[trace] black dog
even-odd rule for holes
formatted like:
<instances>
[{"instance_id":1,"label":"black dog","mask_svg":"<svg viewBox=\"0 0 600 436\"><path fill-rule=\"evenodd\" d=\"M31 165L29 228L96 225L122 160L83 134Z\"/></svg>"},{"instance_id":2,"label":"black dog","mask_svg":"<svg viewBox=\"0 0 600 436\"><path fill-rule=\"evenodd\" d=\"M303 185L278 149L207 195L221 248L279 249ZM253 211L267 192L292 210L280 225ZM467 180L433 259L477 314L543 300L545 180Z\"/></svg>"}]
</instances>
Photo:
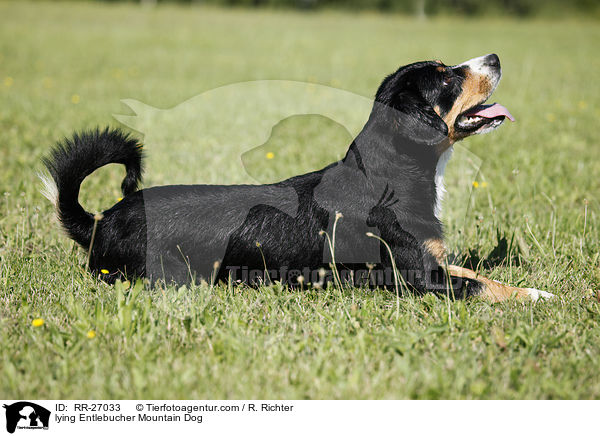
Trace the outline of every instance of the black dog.
<instances>
[{"instance_id":1,"label":"black dog","mask_svg":"<svg viewBox=\"0 0 600 436\"><path fill-rule=\"evenodd\" d=\"M142 150L138 141L117 130L99 130L79 134L59 144L44 162L55 182L46 179L46 185L64 228L72 239L91 252L90 268L105 280L112 281L119 277L143 276L182 283L196 278L239 281L254 284L271 279L293 284L306 282L321 283L331 277L357 285L394 287L394 270L399 270L407 284L417 292L452 290L456 296L482 295L495 302L513 295L539 297L541 290L513 288L478 276L470 270L446 265L442 226L438 218L443 190L443 172L455 142L468 136L489 131L499 126L510 113L500 105L483 106L501 78L500 59L493 53L456 66L447 66L437 61L419 62L402 67L384 80L377 91L374 105L366 125L350 146L344 159L318 171L294 177L276 184L223 186L201 185L157 187L136 191L142 175ZM83 180L96 169L111 162L125 165L127 173L122 185L124 199L98 217L86 212L78 202L79 187Z\"/></svg>"}]
</instances>

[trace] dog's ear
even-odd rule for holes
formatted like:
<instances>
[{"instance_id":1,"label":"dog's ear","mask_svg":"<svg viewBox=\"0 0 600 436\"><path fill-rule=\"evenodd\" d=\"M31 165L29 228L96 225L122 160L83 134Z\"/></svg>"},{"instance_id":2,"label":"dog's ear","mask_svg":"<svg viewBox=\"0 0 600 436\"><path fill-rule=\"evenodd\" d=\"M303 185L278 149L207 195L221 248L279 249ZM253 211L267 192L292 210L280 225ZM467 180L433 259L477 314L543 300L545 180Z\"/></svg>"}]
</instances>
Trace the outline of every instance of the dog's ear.
<instances>
[{"instance_id":1,"label":"dog's ear","mask_svg":"<svg viewBox=\"0 0 600 436\"><path fill-rule=\"evenodd\" d=\"M371 115L371 121L375 121L378 124L384 123L387 128L393 128L394 132L414 143L431 146L439 144L446 140L448 136L448 127L444 121L426 101L423 97L416 92L411 90L406 90L394 96L391 102L385 102L376 101Z\"/></svg>"},{"instance_id":2,"label":"dog's ear","mask_svg":"<svg viewBox=\"0 0 600 436\"><path fill-rule=\"evenodd\" d=\"M429 145L435 145L444 141L448 136L448 127L444 121L435 111L432 106L427 103L423 97L413 92L408 91L399 95L394 109L397 113L397 118L400 131L407 137L415 142L422 143Z\"/></svg>"}]
</instances>

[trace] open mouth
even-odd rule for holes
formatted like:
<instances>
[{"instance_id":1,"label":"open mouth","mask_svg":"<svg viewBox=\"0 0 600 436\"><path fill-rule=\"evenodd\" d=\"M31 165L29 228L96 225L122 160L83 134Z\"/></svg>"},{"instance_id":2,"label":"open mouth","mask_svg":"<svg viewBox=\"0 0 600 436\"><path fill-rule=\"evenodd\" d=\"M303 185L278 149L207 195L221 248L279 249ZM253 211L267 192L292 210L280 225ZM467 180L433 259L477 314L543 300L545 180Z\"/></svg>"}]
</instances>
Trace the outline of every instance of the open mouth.
<instances>
[{"instance_id":1,"label":"open mouth","mask_svg":"<svg viewBox=\"0 0 600 436\"><path fill-rule=\"evenodd\" d=\"M464 111L456 120L455 125L457 128L465 132L472 133L482 133L499 127L507 117L511 122L516 120L504 106L494 103L495 104L487 105L481 104Z\"/></svg>"}]
</instances>

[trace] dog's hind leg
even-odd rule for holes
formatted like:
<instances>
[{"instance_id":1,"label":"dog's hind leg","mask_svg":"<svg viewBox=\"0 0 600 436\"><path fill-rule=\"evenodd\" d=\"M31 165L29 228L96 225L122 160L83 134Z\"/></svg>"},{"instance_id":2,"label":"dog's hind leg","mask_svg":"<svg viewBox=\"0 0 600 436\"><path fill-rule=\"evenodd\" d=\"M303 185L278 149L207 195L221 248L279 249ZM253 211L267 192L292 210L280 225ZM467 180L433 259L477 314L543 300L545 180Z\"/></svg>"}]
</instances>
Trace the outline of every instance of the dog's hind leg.
<instances>
[{"instance_id":1,"label":"dog's hind leg","mask_svg":"<svg viewBox=\"0 0 600 436\"><path fill-rule=\"evenodd\" d=\"M147 258L146 273L153 283L158 280L162 280L167 284L177 283L181 285L193 283L195 278L194 272L190 267L189 261L181 255L166 250L160 253L149 253Z\"/></svg>"}]
</instances>

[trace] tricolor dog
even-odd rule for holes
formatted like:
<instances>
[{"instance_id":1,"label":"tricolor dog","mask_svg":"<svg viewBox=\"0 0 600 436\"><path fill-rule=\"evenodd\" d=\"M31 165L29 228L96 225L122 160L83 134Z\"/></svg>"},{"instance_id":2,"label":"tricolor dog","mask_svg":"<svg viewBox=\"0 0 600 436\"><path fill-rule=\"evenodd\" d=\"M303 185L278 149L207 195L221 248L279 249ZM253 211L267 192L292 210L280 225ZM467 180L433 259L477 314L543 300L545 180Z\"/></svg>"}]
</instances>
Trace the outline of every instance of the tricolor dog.
<instances>
[{"instance_id":1,"label":"tricolor dog","mask_svg":"<svg viewBox=\"0 0 600 436\"><path fill-rule=\"evenodd\" d=\"M91 253L89 268L108 282L125 277L141 277L185 284L193 280L232 281L254 285L269 280L279 280L293 286L321 282L328 277L352 284L393 288L399 279L415 293L451 291L456 297L480 296L494 302L512 297L548 297L552 294L530 288L516 288L488 279L471 270L447 264L440 215L444 170L457 141L498 128L510 114L501 104L484 105L502 78L499 57L492 53L451 67L432 60L405 65L384 79L376 94L371 114L341 161L334 162L321 170L293 177L278 183L263 185L175 185L136 189L142 177L142 150L138 140L118 130L95 130L78 134L58 144L44 162L52 177L45 180L48 196L55 204L59 220L69 236ZM123 199L97 217L83 209L78 200L81 182L93 171L112 162L125 165L126 176L122 183Z\"/></svg>"}]
</instances>

